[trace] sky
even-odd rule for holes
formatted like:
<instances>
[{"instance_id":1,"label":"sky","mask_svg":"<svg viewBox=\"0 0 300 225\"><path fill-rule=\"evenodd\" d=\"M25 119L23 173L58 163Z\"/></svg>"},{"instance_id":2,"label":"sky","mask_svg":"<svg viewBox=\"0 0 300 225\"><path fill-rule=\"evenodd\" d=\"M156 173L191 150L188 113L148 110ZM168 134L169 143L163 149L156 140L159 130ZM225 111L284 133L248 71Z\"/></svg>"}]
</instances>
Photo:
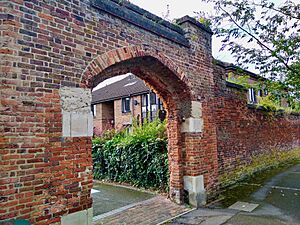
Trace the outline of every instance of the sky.
<instances>
[{"instance_id":1,"label":"sky","mask_svg":"<svg viewBox=\"0 0 300 225\"><path fill-rule=\"evenodd\" d=\"M166 15L167 10L167 6L169 6L169 19L171 20L183 17L183 16L188 15L192 17L196 15L195 12L204 12L210 14L208 15L213 15L214 12L212 3L207 3L200 0L130 0L130 2L158 16L163 17ZM219 60L234 63L234 59L233 58L228 51L219 51L222 45L221 38L217 38L213 35L212 44L212 49L213 57ZM269 0L277 5L280 4L286 0ZM294 0L295 3L300 3L300 0ZM253 71L251 72L257 72L250 68L248 69Z\"/></svg>"},{"instance_id":2,"label":"sky","mask_svg":"<svg viewBox=\"0 0 300 225\"><path fill-rule=\"evenodd\" d=\"M130 2L156 15L162 17L166 14L167 10L167 5L169 5L169 12L170 12L169 16L170 20L182 17L186 15L195 16L194 11L202 11L206 10L206 12L211 12L213 8L211 4L209 7L206 3L205 6L201 0L168 0L130 0ZM232 58L227 54L222 53L218 53L218 49L220 48L220 44L214 40L213 41L213 49L214 47L213 53L214 57L224 61L232 61ZM106 80L98 85L94 90L96 90L104 86L124 78L124 76L119 76Z\"/></svg>"},{"instance_id":3,"label":"sky","mask_svg":"<svg viewBox=\"0 0 300 225\"><path fill-rule=\"evenodd\" d=\"M213 13L213 5L204 2L200 0L150 0L152 1L146 0L130 0L130 2L158 16L163 17L166 15L167 9L168 4L169 6L169 19L171 20L183 17L183 16L188 15L192 17L196 15L195 12L200 12L200 11L211 14ZM228 52L220 52L219 50L221 46L221 40L213 37L213 42L212 46L213 56L217 59L224 61L233 62L233 59Z\"/></svg>"},{"instance_id":4,"label":"sky","mask_svg":"<svg viewBox=\"0 0 300 225\"><path fill-rule=\"evenodd\" d=\"M188 15L192 17L196 15L195 12L199 12L201 11L207 13L212 16L213 12L213 5L204 2L200 0L130 0L130 2L158 16L163 17L165 16L169 7L169 20L174 20L172 19L180 18L186 15ZM218 51L221 47L222 43L220 38L213 37L212 42L212 51L213 57L219 60L228 62L233 63L235 62L233 58L230 53L231 52L225 51ZM116 81L125 78L124 77L116 77L105 81L99 84L95 89L98 89L106 85ZM276 4L280 4L285 0L270 0ZM249 70L253 72L258 72L253 69L249 65ZM293 0L297 3L300 2L300 0Z\"/></svg>"}]
</instances>

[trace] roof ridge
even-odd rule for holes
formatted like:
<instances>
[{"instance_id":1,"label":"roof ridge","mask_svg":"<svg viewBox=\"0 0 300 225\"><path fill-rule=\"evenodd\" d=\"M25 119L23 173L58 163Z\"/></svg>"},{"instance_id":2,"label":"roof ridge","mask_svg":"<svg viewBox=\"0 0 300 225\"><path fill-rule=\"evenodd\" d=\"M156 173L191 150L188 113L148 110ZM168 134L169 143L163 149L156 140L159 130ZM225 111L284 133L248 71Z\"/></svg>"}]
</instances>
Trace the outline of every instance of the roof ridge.
<instances>
[{"instance_id":1,"label":"roof ridge","mask_svg":"<svg viewBox=\"0 0 300 225\"><path fill-rule=\"evenodd\" d=\"M102 87L92 92L92 103L98 103L113 100L111 99L116 99L124 97L143 93L147 92L151 89L145 84L143 80L134 75L130 77L132 75L129 75L120 80L116 81L112 83Z\"/></svg>"}]
</instances>

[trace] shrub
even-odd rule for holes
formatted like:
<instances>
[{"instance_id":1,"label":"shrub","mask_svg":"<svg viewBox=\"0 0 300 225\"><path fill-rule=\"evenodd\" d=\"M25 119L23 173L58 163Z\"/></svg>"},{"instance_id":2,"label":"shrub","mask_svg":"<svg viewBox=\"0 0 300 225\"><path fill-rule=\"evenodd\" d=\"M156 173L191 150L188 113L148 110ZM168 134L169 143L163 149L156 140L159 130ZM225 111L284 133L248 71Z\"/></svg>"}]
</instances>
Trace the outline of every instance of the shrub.
<instances>
[{"instance_id":1,"label":"shrub","mask_svg":"<svg viewBox=\"0 0 300 225\"><path fill-rule=\"evenodd\" d=\"M107 179L118 182L127 182L139 187L159 189L163 191L167 191L168 187L169 174L168 167L167 138L166 135L166 123L157 119L152 122L147 122L142 125L135 122L130 131L124 130L118 133L105 133L102 137L94 138L92 152L94 164L94 175L95 179Z\"/></svg>"},{"instance_id":2,"label":"shrub","mask_svg":"<svg viewBox=\"0 0 300 225\"><path fill-rule=\"evenodd\" d=\"M267 110L270 111L275 111L282 110L288 113L300 113L300 106L296 104L298 104L298 102L294 102L294 104L290 107L284 107L280 105L280 101L272 98L273 97L269 95L269 96L262 97L258 97L259 100L257 105L258 107L262 107Z\"/></svg>"}]
</instances>

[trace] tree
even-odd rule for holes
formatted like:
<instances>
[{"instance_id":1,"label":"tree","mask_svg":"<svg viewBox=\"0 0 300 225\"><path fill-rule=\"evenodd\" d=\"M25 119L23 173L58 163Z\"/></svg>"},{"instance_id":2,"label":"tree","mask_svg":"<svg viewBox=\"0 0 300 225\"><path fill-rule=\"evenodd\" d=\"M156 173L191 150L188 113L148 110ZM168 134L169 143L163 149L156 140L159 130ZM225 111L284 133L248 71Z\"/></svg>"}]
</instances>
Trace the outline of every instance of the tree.
<instances>
[{"instance_id":1,"label":"tree","mask_svg":"<svg viewBox=\"0 0 300 225\"><path fill-rule=\"evenodd\" d=\"M223 44L221 50L229 50L236 60L237 66L247 69L246 65L253 64L260 73L260 75L268 79L265 83L273 96L286 98L292 104L300 100L300 5L291 0L288 0L281 5L277 5L267 0L207 0L205 1L214 3L216 14L210 18L212 22L213 29L217 37L221 37Z\"/></svg>"}]
</instances>

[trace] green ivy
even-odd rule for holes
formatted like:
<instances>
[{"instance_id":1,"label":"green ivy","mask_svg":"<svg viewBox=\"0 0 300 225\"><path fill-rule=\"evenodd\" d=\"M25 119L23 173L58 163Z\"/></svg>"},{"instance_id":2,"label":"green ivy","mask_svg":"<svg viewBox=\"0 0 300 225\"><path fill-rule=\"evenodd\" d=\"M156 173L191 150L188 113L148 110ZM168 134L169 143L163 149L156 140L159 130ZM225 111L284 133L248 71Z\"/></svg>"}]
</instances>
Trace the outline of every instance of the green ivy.
<instances>
[{"instance_id":1,"label":"green ivy","mask_svg":"<svg viewBox=\"0 0 300 225\"><path fill-rule=\"evenodd\" d=\"M168 161L166 126L166 122L160 122L158 119L153 122L147 122L141 125L135 122L130 132L126 130L118 133L113 133L113 137L109 132L109 135L106 134L102 137L95 138L93 141L93 146L92 151L94 166L94 175L95 179L108 179L117 182L123 182L130 183L135 186L140 187L158 189L162 191L167 191L168 189L169 178Z\"/></svg>"},{"instance_id":2,"label":"green ivy","mask_svg":"<svg viewBox=\"0 0 300 225\"><path fill-rule=\"evenodd\" d=\"M275 111L282 110L286 112L287 113L300 113L300 102L298 101L294 101L290 103L290 107L285 106L281 106L280 102L281 98L275 95L271 94L268 95L263 97L258 96L258 100L257 107L261 107L268 111ZM265 89L265 83L263 83L259 80L253 83L249 83L250 76L246 75L241 75L241 76L233 74L234 73L228 73L228 76L227 81L231 82L232 83L240 85L247 89L252 88L256 90L256 91ZM273 86L276 82L272 82Z\"/></svg>"}]
</instances>

